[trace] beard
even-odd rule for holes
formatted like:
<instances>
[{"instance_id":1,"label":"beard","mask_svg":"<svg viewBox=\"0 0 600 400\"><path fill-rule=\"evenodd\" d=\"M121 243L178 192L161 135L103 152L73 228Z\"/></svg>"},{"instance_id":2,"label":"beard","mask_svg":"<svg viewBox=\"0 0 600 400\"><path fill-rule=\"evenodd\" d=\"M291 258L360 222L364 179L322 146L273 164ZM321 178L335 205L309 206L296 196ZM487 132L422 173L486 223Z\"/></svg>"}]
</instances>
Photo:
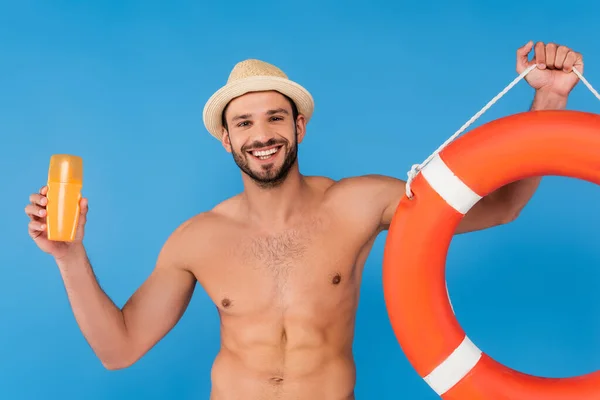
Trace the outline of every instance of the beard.
<instances>
[{"instance_id":1,"label":"beard","mask_svg":"<svg viewBox=\"0 0 600 400\"><path fill-rule=\"evenodd\" d=\"M264 189L274 188L284 182L290 170L297 160L297 131L291 147L287 141L271 139L266 142L254 142L250 145L242 147L241 152L237 154L236 150L232 150L232 155L235 162L242 172L248 176L260 187ZM281 152L285 150L284 159L282 165L277 169L273 163L260 165L258 171L251 169L249 165L249 157L254 157L247 152L249 148L258 148L275 145L279 145L283 146L277 151Z\"/></svg>"}]
</instances>

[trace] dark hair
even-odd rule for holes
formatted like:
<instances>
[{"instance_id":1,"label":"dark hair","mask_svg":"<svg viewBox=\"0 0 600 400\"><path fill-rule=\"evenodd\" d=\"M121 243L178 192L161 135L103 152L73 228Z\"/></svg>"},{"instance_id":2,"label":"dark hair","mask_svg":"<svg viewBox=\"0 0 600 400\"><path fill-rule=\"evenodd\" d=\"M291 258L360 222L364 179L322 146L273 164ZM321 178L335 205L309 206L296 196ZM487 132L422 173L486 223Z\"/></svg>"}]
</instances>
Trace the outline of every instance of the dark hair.
<instances>
[{"instance_id":1,"label":"dark hair","mask_svg":"<svg viewBox=\"0 0 600 400\"><path fill-rule=\"evenodd\" d=\"M288 102L289 102L292 109L292 113L293 119L295 122L297 118L299 114L299 113L298 109L295 103L291 98L286 95L282 93L280 93L281 95L285 97ZM223 126L226 130L228 130L228 126L225 115L227 110L229 106L229 102L223 110L221 118L221 122Z\"/></svg>"}]
</instances>

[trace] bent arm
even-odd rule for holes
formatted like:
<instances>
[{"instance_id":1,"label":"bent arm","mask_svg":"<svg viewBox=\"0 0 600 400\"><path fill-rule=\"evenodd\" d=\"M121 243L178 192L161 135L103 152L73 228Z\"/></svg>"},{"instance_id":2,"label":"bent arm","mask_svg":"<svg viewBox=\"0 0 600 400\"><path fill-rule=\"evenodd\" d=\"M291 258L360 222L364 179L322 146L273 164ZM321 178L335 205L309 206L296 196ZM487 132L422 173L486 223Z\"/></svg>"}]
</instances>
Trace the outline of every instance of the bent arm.
<instances>
[{"instance_id":1,"label":"bent arm","mask_svg":"<svg viewBox=\"0 0 600 400\"><path fill-rule=\"evenodd\" d=\"M482 230L514 221L531 199L540 184L542 177L531 177L508 184L487 195L471 208L460 222L455 233L458 234ZM372 181L369 185L384 203L378 201L370 204L384 207L381 224L384 228L388 227L399 203L405 193L405 182L399 179L377 176L372 176L368 179ZM529 111L562 109L566 108L567 98L537 91Z\"/></svg>"},{"instance_id":2,"label":"bent arm","mask_svg":"<svg viewBox=\"0 0 600 400\"><path fill-rule=\"evenodd\" d=\"M530 177L506 185L496 190L480 200L465 216L457 228L456 233L465 233L484 229L498 225L509 223L515 220L534 195L543 177ZM565 109L568 100L564 97L537 91L535 95L529 111Z\"/></svg>"},{"instance_id":3,"label":"bent arm","mask_svg":"<svg viewBox=\"0 0 600 400\"><path fill-rule=\"evenodd\" d=\"M508 223L514 220L531 198L539 185L541 178L536 177L522 180L504 186L484 197L467 212L458 225L455 234L459 234L481 230ZM375 190L377 201L370 203L382 208L381 217L381 229L388 229L400 201L405 195L406 182L395 178L380 176L372 176L368 178L373 182L369 185Z\"/></svg>"},{"instance_id":4,"label":"bent arm","mask_svg":"<svg viewBox=\"0 0 600 400\"><path fill-rule=\"evenodd\" d=\"M65 258L56 261L59 268L75 318L85 338L106 369L118 369L128 367L139 359L154 345L171 330L183 314L191 298L196 281L192 273L181 267L181 231L177 231L168 240L158 257L157 265L149 277L131 297L122 309L116 306L99 285L85 251L82 246Z\"/></svg>"},{"instance_id":5,"label":"bent arm","mask_svg":"<svg viewBox=\"0 0 600 400\"><path fill-rule=\"evenodd\" d=\"M457 227L455 234L470 232L485 229L507 223L515 219L520 211L530 199L539 184L539 178L533 178L512 183L503 187L483 198L469 210ZM379 175L369 175L351 179L358 188L354 191L359 198L361 208L372 209L370 214L378 216L379 230L388 230L400 202L405 195L406 182L396 178Z\"/></svg>"}]
</instances>

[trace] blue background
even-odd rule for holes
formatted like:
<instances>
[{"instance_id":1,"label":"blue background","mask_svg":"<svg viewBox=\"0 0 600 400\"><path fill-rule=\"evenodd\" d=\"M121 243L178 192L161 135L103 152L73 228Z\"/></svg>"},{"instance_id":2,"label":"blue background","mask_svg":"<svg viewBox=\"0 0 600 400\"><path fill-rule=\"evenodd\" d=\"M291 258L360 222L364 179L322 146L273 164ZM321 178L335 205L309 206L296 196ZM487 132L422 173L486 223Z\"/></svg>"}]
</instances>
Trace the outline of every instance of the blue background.
<instances>
[{"instance_id":1,"label":"blue background","mask_svg":"<svg viewBox=\"0 0 600 400\"><path fill-rule=\"evenodd\" d=\"M201 113L205 101L225 80L234 63L246 58L259 58L274 63L313 92L317 110L300 151L301 170L307 174L323 174L336 178L376 172L405 178L410 165L422 161L515 77L515 50L530 39L563 43L584 54L586 78L600 86L600 53L596 42L599 3L591 1L506 1L340 2L233 2L153 1L45 1L2 2L0 13L0 161L2 195L0 199L0 399L175 399L208 398L210 367L218 348L219 326L216 310L202 290L198 290L187 312L175 329L139 362L129 369L111 372L102 368L76 326L54 260L39 251L27 236L27 219L23 211L29 195L45 183L49 156L54 153L75 153L85 158L85 194L91 202L85 242L101 285L120 306L149 274L163 241L179 223L241 190L240 174L230 157L203 127ZM528 373L558 377L588 373L600 367L600 254L596 249L598 189L585 181L548 177L516 223L455 238L448 258L448 285L457 316L472 339L488 354L509 366ZM358 367L358 399L437 399L408 364L389 327L381 286L381 264L385 235L380 236L367 263L358 315L355 350ZM475 124L528 109L533 93L525 82L520 83ZM568 108L598 113L600 104L581 83L573 92Z\"/></svg>"}]
</instances>

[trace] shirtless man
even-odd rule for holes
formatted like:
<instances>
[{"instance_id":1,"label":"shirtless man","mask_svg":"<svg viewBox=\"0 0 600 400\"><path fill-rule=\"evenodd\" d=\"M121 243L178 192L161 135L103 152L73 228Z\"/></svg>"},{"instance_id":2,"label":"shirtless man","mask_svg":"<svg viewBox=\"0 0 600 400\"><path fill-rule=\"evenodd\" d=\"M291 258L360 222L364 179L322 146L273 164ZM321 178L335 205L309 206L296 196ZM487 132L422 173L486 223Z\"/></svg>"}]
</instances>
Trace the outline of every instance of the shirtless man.
<instances>
[{"instance_id":1,"label":"shirtless man","mask_svg":"<svg viewBox=\"0 0 600 400\"><path fill-rule=\"evenodd\" d=\"M88 202L81 200L81 219L75 243L49 242L45 234L46 186L31 197L25 211L30 216L29 233L40 249L52 255L58 265L75 317L85 338L105 367L111 370L125 368L136 362L172 329L185 311L197 281L218 308L222 325L221 348L212 368L211 400L289 399L334 400L354 399L355 373L352 351L355 318L364 263L377 235L386 229L405 190L405 182L391 177L369 175L334 181L328 178L302 176L296 159L297 145L303 140L312 111L312 98L302 87L288 80L278 68L254 59L239 63L232 72L226 89L210 99L204 115L208 131L220 140L240 168L245 191L180 225L167 240L149 277L120 310L97 284L83 244ZM564 109L569 93L578 81L571 68L583 69L581 56L564 46L537 43L533 61L546 66L529 73L526 79L535 90L532 109ZM485 229L514 220L536 190L540 178L515 182L483 198L464 218L456 233ZM532 61L527 60L534 43L528 43L517 51L517 73L523 71ZM251 78L258 73L279 78Z\"/></svg>"}]
</instances>

